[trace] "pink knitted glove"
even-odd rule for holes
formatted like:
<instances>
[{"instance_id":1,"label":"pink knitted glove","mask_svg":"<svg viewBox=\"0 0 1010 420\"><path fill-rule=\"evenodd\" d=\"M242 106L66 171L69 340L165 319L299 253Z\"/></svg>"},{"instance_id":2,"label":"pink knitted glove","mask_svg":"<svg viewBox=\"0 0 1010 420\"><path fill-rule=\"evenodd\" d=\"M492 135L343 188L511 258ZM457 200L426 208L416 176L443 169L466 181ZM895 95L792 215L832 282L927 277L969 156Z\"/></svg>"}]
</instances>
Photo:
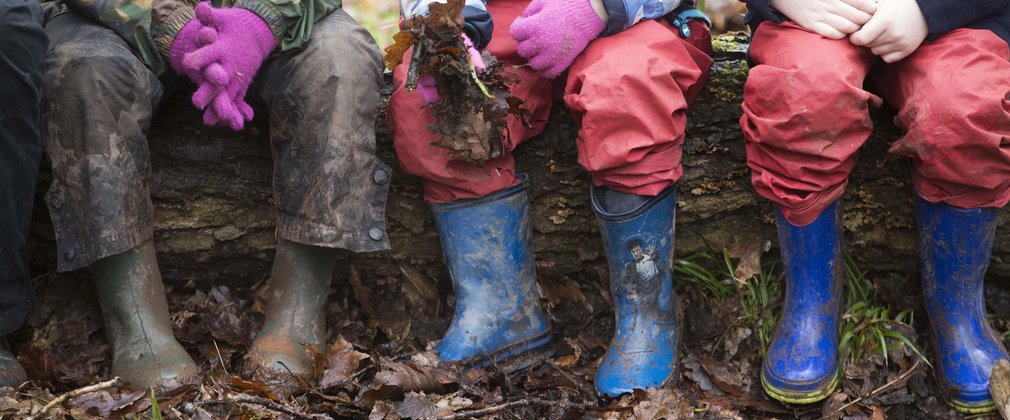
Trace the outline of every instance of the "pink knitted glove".
<instances>
[{"instance_id":1,"label":"pink knitted glove","mask_svg":"<svg viewBox=\"0 0 1010 420\"><path fill-rule=\"evenodd\" d=\"M211 27L203 26L198 20L194 19L185 25L179 32L173 42L170 52L170 64L177 72L186 76L194 82L198 88L192 99L194 104L207 103L224 88L206 80L202 69L186 67L183 63L185 55L205 46L217 41L218 35L217 30Z\"/></svg>"},{"instance_id":2,"label":"pink knitted glove","mask_svg":"<svg viewBox=\"0 0 1010 420\"><path fill-rule=\"evenodd\" d=\"M418 82L417 91L422 97L426 104L430 104L438 102L441 98L438 92L435 77L432 75L421 76ZM467 35L464 33L461 35L468 52L470 60L475 69L478 73L486 71L486 66L481 55Z\"/></svg>"},{"instance_id":3,"label":"pink knitted glove","mask_svg":"<svg viewBox=\"0 0 1010 420\"><path fill-rule=\"evenodd\" d=\"M518 42L517 52L528 60L532 68L545 78L555 78L566 70L591 41L602 33L606 25L592 7L588 0L533 0L526 9L521 17L516 18L510 29L513 39Z\"/></svg>"},{"instance_id":4,"label":"pink knitted glove","mask_svg":"<svg viewBox=\"0 0 1010 420\"><path fill-rule=\"evenodd\" d=\"M199 23L206 27L216 29L218 39L194 51L184 55L182 66L187 69L201 69L206 80L221 89L213 96L194 96L194 104L201 109L212 106L205 111L204 122L211 125L221 122L225 123L235 130L241 130L244 126L244 122L252 120L252 110L244 100L247 91L261 65L274 49L275 41L272 31L263 19L249 10L238 8L213 8L207 3L202 3L196 7L196 16Z\"/></svg>"}]
</instances>

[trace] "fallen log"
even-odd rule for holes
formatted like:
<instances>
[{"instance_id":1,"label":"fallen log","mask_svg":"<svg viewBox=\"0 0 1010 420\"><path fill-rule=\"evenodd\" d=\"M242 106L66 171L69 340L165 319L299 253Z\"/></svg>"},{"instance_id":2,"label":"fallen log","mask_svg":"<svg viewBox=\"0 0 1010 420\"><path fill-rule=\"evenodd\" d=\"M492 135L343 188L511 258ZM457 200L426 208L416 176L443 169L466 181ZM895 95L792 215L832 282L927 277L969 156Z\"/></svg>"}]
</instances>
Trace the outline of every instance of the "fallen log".
<instances>
[{"instance_id":1,"label":"fallen log","mask_svg":"<svg viewBox=\"0 0 1010 420\"><path fill-rule=\"evenodd\" d=\"M199 112L190 106L185 93L176 95L163 104L149 134L154 173L153 199L156 206L156 244L164 277L169 283L190 281L248 285L268 274L273 254L275 214L271 203L271 162L267 123L260 118L242 134L201 125ZM708 244L720 248L736 241L776 240L771 204L754 193L745 161L744 142L739 127L740 105L747 69L741 45L726 37L715 44L719 53L705 92L690 113L684 160L684 177L678 189L677 252L681 256L705 249ZM515 154L520 170L530 174L538 276L559 279L604 281L606 263L588 196L589 176L578 164L575 143L577 128L562 104L557 105L544 135L521 146ZM909 162L887 154L887 148L901 134L892 122L893 109L874 112L875 132L864 148L843 201L846 248L863 269L894 271L915 275L917 264ZM342 266L353 264L364 278L402 277L398 265L411 266L430 278L447 279L429 208L422 200L420 182L399 170L390 138L385 134L384 114L377 119L379 157L394 170L387 208L388 232L393 247L392 251L341 256ZM37 197L30 257L36 273L54 268L56 261L54 235L41 198L50 178L44 166ZM1010 234L997 236L990 276L1010 276ZM1000 217L1004 230L1010 217L1005 210ZM337 277L346 277L348 269L338 267Z\"/></svg>"}]
</instances>

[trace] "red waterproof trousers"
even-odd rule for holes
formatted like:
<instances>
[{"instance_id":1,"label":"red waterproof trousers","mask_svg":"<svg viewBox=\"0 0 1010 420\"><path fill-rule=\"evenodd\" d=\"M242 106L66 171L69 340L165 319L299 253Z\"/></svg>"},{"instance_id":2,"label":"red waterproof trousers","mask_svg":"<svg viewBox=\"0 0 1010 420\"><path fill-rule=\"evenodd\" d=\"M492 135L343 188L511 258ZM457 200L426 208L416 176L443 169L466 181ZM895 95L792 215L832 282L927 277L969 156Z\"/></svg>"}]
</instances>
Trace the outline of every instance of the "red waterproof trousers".
<instances>
[{"instance_id":1,"label":"red waterproof trousers","mask_svg":"<svg viewBox=\"0 0 1010 420\"><path fill-rule=\"evenodd\" d=\"M779 205L786 218L795 225L809 225L827 206L842 196L858 150L871 134L870 107L879 107L883 100L864 89L864 80L869 76L884 98L899 111L895 121L906 133L889 148L892 153L912 158L915 193L930 202L941 202L958 208L1003 207L1010 199L1010 54L1007 43L988 30L958 29L921 45L913 54L896 63L886 64L865 48L853 45L847 40L828 40L791 23L777 24L766 21L759 26L752 40L750 56L756 66L751 70L746 85L741 123L746 140L747 161L752 171L752 182L758 193Z\"/></svg>"},{"instance_id":2,"label":"red waterproof trousers","mask_svg":"<svg viewBox=\"0 0 1010 420\"><path fill-rule=\"evenodd\" d=\"M642 195L654 195L677 182L682 174L681 150L684 139L688 107L701 90L712 62L707 53L710 49L710 35L703 24L692 23L692 37L685 40L668 22L644 21L618 34L594 40L557 82L565 82L563 99L580 128L577 141L580 164L590 172L596 185ZM483 169L469 162L450 159L447 150L429 144L437 139L426 128L433 118L418 93L404 90L407 66L406 62L394 71L394 88L387 114L387 122L401 166L406 172L423 178L426 200L435 203L478 198L517 184L511 148L501 157L486 163ZM526 66L515 68L519 80L511 86L513 95L525 101L524 107L531 111L533 129L528 129L510 116L508 125L513 147L543 132L552 106L555 80L543 79ZM487 49L502 62L518 66L526 65L509 33L511 23L529 4L530 0L491 0L487 6L495 22L493 37Z\"/></svg>"}]
</instances>

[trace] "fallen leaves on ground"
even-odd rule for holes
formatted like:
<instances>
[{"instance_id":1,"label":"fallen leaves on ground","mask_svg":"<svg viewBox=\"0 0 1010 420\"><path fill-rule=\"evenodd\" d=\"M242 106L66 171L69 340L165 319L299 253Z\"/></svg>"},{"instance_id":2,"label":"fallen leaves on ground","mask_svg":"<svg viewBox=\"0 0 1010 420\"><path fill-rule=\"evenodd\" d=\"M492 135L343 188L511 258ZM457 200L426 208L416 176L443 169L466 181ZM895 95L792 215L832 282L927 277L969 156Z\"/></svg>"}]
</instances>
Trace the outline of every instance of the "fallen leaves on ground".
<instances>
[{"instance_id":1,"label":"fallen leaves on ground","mask_svg":"<svg viewBox=\"0 0 1010 420\"><path fill-rule=\"evenodd\" d=\"M342 335L338 335L330 347L326 357L328 366L323 372L319 385L323 390L335 386L344 385L353 380L353 376L358 369L360 362L370 357L368 354L356 351L353 347Z\"/></svg>"},{"instance_id":2,"label":"fallen leaves on ground","mask_svg":"<svg viewBox=\"0 0 1010 420\"><path fill-rule=\"evenodd\" d=\"M718 300L690 286L680 291L685 326L675 384L614 398L597 398L593 380L613 333L614 318L605 276L592 281L542 278L548 316L554 329L553 357L545 364L509 375L490 368L468 370L458 363L441 361L430 348L448 324L454 302L429 279L442 277L404 265L399 272L368 279L349 267L343 275L348 281L335 282L326 305L329 345L319 353L321 375L318 385L291 394L275 393L266 384L240 376L245 348L263 321L257 295L263 288L192 284L168 288L175 333L205 371L202 386L188 393L158 401L167 418L200 419L295 418L428 418L444 416L487 418L725 419L774 418L950 418L956 414L938 398L928 366L906 346L890 345L887 359L870 344L861 359L845 366L843 386L827 402L805 406L786 406L771 399L762 391L758 374L761 364L757 334L740 319L739 303L732 298ZM70 278L39 289L39 302L25 327L10 340L34 380L19 389L0 389L0 417L26 417L61 394L108 377L111 356L105 340L100 309L92 292L81 293L78 287L60 286ZM49 411L49 417L98 418L150 418L150 395L114 387L73 398ZM1010 408L1010 364L994 368L992 392L1005 410ZM928 324L920 322L911 327L897 326L923 350ZM747 245L741 258L762 253L760 245ZM588 268L606 274L606 266Z\"/></svg>"},{"instance_id":3,"label":"fallen leaves on ground","mask_svg":"<svg viewBox=\"0 0 1010 420\"><path fill-rule=\"evenodd\" d=\"M1005 359L1000 359L996 366L993 367L990 382L990 393L997 409L1004 419L1010 419L1010 363Z\"/></svg>"}]
</instances>

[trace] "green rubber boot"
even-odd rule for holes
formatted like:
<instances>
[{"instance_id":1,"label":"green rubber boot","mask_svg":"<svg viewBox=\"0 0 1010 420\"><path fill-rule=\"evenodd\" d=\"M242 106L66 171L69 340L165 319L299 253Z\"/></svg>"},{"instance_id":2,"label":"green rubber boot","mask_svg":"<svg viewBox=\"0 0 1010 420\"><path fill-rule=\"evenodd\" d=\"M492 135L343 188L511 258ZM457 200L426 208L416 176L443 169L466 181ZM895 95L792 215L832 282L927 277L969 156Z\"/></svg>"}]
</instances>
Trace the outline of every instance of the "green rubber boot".
<instances>
[{"instance_id":1,"label":"green rubber boot","mask_svg":"<svg viewBox=\"0 0 1010 420\"><path fill-rule=\"evenodd\" d=\"M112 374L121 378L129 387L137 389L153 389L159 395L169 394L199 382L199 370L194 361L174 337L163 285L156 259L153 243L148 240L136 248L98 261L91 266L104 315L107 337L112 346L113 354Z\"/></svg>"},{"instance_id":2,"label":"green rubber boot","mask_svg":"<svg viewBox=\"0 0 1010 420\"><path fill-rule=\"evenodd\" d=\"M324 311L337 253L336 249L303 245L280 239L268 287L265 319L264 324L249 350L245 370L247 375L262 380L270 385L283 386L311 385L316 377L313 358L306 346L313 346L321 352L326 352L326 332Z\"/></svg>"},{"instance_id":3,"label":"green rubber boot","mask_svg":"<svg viewBox=\"0 0 1010 420\"><path fill-rule=\"evenodd\" d=\"M0 338L0 387L11 387L16 388L26 381L27 377L25 372L13 353L10 348L6 338Z\"/></svg>"}]
</instances>

